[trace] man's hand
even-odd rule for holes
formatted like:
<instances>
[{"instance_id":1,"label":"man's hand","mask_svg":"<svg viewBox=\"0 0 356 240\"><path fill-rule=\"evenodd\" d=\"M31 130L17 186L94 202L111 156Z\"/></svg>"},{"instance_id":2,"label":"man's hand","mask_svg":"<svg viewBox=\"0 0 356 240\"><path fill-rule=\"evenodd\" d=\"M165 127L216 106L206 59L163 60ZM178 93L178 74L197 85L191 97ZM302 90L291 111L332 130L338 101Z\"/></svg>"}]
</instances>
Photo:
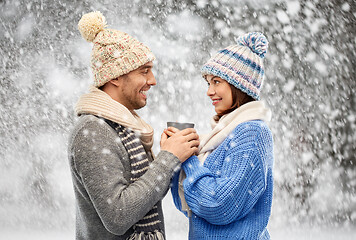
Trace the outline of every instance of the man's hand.
<instances>
[{"instance_id":1,"label":"man's hand","mask_svg":"<svg viewBox=\"0 0 356 240\"><path fill-rule=\"evenodd\" d=\"M198 147L200 143L198 134L196 132L194 128L188 128L181 131L173 127L169 127L168 129L165 129L161 136L160 147L161 145L161 150L165 150L175 155L182 162L183 162L198 151Z\"/></svg>"}]
</instances>

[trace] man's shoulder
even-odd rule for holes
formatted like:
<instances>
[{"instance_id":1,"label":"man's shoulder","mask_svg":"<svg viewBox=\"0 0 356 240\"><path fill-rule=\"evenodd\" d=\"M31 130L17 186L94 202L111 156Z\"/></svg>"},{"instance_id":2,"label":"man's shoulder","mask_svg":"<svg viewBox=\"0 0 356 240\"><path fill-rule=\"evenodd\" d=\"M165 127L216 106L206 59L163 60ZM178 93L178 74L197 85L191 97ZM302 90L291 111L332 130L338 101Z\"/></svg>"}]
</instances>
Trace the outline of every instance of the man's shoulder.
<instances>
[{"instance_id":1,"label":"man's shoulder","mask_svg":"<svg viewBox=\"0 0 356 240\"><path fill-rule=\"evenodd\" d=\"M91 138L99 138L112 136L115 137L115 133L111 127L106 123L104 119L93 115L81 115L75 123L70 135L70 143L72 143L76 139L78 140L82 138L86 138L90 135Z\"/></svg>"},{"instance_id":2,"label":"man's shoulder","mask_svg":"<svg viewBox=\"0 0 356 240\"><path fill-rule=\"evenodd\" d=\"M76 127L79 127L83 125L95 125L105 121L103 119L98 117L94 115L88 114L83 115L79 116L75 124Z\"/></svg>"},{"instance_id":3,"label":"man's shoulder","mask_svg":"<svg viewBox=\"0 0 356 240\"><path fill-rule=\"evenodd\" d=\"M104 119L96 116L94 115L86 114L88 115L81 115L78 119L75 124L72 132L74 133L79 130L84 128L89 129L95 129L110 128L110 126L106 123Z\"/></svg>"}]
</instances>

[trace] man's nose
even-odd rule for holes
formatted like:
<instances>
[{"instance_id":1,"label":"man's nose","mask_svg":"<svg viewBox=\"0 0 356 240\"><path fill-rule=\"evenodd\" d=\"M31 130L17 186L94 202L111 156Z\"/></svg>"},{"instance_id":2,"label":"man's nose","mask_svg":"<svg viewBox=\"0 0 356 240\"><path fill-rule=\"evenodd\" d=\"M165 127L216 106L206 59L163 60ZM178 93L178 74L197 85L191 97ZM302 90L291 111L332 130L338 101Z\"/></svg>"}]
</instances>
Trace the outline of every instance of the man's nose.
<instances>
[{"instance_id":1,"label":"man's nose","mask_svg":"<svg viewBox=\"0 0 356 240\"><path fill-rule=\"evenodd\" d=\"M147 84L150 85L156 85L156 83L157 83L155 78L153 74L152 74L148 77L147 82Z\"/></svg>"}]
</instances>

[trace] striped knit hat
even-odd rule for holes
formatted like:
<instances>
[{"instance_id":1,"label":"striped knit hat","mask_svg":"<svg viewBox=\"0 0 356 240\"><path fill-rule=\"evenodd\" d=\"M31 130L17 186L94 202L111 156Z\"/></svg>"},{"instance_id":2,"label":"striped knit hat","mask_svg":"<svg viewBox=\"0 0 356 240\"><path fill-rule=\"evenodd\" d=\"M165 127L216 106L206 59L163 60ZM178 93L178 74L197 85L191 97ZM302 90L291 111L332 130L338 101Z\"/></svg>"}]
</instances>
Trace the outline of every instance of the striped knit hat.
<instances>
[{"instance_id":1,"label":"striped knit hat","mask_svg":"<svg viewBox=\"0 0 356 240\"><path fill-rule=\"evenodd\" d=\"M262 33L252 32L245 35L237 39L237 45L233 45L221 50L204 64L201 71L203 76L210 75L218 76L249 95L255 99L260 100L260 91L263 83L264 75L263 59L267 51L268 46L268 42L266 38Z\"/></svg>"},{"instance_id":2,"label":"striped knit hat","mask_svg":"<svg viewBox=\"0 0 356 240\"><path fill-rule=\"evenodd\" d=\"M94 77L94 86L99 87L103 85L107 82L120 76L126 74L155 59L155 57L149 48L128 34L117 30L110 29L106 29L106 21L104 16L99 12L91 12L82 16L78 24L78 28L83 38L89 42L94 43L91 56L91 66Z\"/></svg>"}]
</instances>

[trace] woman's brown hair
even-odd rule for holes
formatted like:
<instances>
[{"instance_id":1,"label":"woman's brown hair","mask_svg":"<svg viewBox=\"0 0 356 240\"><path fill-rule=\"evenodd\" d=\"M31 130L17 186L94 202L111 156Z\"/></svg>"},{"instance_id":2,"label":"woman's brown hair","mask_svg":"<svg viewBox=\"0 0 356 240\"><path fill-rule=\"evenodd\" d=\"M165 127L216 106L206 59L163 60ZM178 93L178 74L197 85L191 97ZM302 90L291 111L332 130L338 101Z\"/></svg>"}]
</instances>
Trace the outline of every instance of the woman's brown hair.
<instances>
[{"instance_id":1,"label":"woman's brown hair","mask_svg":"<svg viewBox=\"0 0 356 240\"><path fill-rule=\"evenodd\" d=\"M218 115L219 118L226 114L227 114L233 111L239 107L249 102L254 101L256 100L244 92L233 86L234 85L229 84L232 94L233 102L231 107Z\"/></svg>"}]
</instances>

